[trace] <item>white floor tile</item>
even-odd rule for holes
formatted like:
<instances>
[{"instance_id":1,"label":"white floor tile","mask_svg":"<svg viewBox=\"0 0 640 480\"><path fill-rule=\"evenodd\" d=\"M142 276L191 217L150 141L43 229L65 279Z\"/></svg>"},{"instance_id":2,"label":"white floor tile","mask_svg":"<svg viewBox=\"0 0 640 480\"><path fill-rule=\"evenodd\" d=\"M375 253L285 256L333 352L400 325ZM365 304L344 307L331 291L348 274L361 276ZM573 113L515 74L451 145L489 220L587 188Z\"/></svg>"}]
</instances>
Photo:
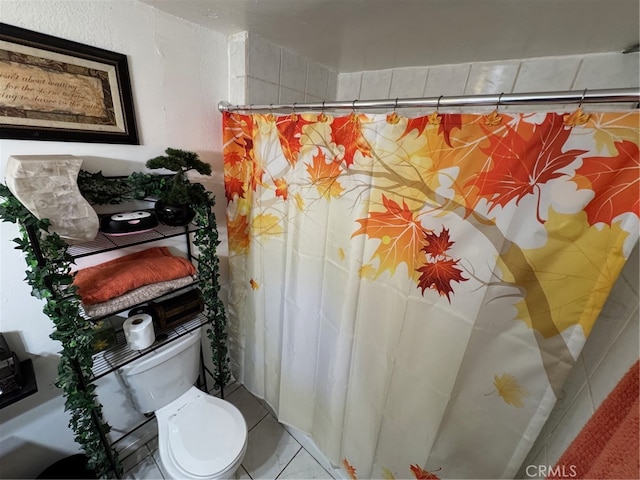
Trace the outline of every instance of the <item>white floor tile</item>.
<instances>
[{"instance_id":1,"label":"white floor tile","mask_svg":"<svg viewBox=\"0 0 640 480\"><path fill-rule=\"evenodd\" d=\"M224 398L239 409L246 421L248 430L250 430L262 420L268 413L267 411L258 400L249 393L244 387L240 387Z\"/></svg>"},{"instance_id":2,"label":"white floor tile","mask_svg":"<svg viewBox=\"0 0 640 480\"><path fill-rule=\"evenodd\" d=\"M143 460L152 454L144 444L142 447L133 452L127 456L120 455L120 460L122 465L125 472L132 469Z\"/></svg>"},{"instance_id":3,"label":"white floor tile","mask_svg":"<svg viewBox=\"0 0 640 480\"><path fill-rule=\"evenodd\" d=\"M300 444L271 416L266 416L249 434L247 451L242 465L253 479L261 479L272 480L276 478L301 448Z\"/></svg>"},{"instance_id":4,"label":"white floor tile","mask_svg":"<svg viewBox=\"0 0 640 480\"><path fill-rule=\"evenodd\" d=\"M313 440L305 433L293 427L287 426L283 426L303 447L326 471L331 472L335 467L331 463L315 444Z\"/></svg>"},{"instance_id":5,"label":"white floor tile","mask_svg":"<svg viewBox=\"0 0 640 480\"><path fill-rule=\"evenodd\" d=\"M152 456L148 455L143 461L139 463L129 471L125 472L125 478L130 479L142 479L147 480L162 479L164 478L161 473L156 464Z\"/></svg>"},{"instance_id":6,"label":"white floor tile","mask_svg":"<svg viewBox=\"0 0 640 480\"><path fill-rule=\"evenodd\" d=\"M136 430L132 432L114 444L115 449L119 452L120 458L125 458L142 447L148 442L158 435L157 428L157 420L154 418Z\"/></svg>"},{"instance_id":7,"label":"white floor tile","mask_svg":"<svg viewBox=\"0 0 640 480\"><path fill-rule=\"evenodd\" d=\"M286 467L277 478L282 479L298 480L303 479L318 479L329 480L333 478L329 474L313 457L303 447Z\"/></svg>"}]
</instances>

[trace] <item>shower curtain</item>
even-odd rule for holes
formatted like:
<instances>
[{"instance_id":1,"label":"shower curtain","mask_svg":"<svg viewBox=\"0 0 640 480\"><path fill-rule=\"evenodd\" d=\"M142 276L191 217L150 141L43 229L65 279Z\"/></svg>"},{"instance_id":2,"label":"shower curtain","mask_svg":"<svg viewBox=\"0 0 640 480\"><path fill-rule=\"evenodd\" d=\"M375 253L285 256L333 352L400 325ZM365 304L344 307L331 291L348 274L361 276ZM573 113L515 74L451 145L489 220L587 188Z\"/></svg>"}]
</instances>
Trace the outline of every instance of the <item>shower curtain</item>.
<instances>
[{"instance_id":1,"label":"shower curtain","mask_svg":"<svg viewBox=\"0 0 640 480\"><path fill-rule=\"evenodd\" d=\"M326 455L355 478L512 478L541 429L625 261L639 236L639 113L584 113L579 109L572 114L544 113L439 114L409 118L396 114L264 114L224 116L224 153L230 262L229 337L233 373L252 393L270 403L281 422L307 432Z\"/></svg>"}]
</instances>

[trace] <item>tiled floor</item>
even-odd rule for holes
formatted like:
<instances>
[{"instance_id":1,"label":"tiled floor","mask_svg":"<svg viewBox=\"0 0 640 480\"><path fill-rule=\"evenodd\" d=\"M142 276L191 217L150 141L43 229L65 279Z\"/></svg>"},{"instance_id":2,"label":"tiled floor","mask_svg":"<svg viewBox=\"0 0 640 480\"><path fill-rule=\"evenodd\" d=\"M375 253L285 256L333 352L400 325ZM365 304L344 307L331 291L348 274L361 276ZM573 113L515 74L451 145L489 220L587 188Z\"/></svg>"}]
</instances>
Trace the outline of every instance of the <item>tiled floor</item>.
<instances>
[{"instance_id":1,"label":"tiled floor","mask_svg":"<svg viewBox=\"0 0 640 480\"><path fill-rule=\"evenodd\" d=\"M243 414L249 431L247 451L241 466L236 473L235 479L329 479L344 477L340 471L332 468L330 464L304 435L282 426L259 400L253 397L244 387L236 382L225 389L225 399L235 405ZM133 434L116 443L125 472L125 478L146 479L165 479L158 452L156 420L152 419Z\"/></svg>"}]
</instances>

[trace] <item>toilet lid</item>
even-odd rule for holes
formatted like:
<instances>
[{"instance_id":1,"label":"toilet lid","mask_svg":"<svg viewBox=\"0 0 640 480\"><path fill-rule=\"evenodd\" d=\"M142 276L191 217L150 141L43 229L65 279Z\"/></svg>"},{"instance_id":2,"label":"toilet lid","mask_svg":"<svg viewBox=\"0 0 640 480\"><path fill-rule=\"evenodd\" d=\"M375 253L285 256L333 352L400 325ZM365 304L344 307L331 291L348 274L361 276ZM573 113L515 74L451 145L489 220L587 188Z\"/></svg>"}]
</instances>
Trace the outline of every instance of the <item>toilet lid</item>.
<instances>
[{"instance_id":1,"label":"toilet lid","mask_svg":"<svg viewBox=\"0 0 640 480\"><path fill-rule=\"evenodd\" d=\"M194 476L212 476L224 470L234 463L243 450L247 435L246 423L239 410L228 402L207 395L203 395L196 398L186 406L168 419L168 445L171 456L177 466Z\"/></svg>"}]
</instances>

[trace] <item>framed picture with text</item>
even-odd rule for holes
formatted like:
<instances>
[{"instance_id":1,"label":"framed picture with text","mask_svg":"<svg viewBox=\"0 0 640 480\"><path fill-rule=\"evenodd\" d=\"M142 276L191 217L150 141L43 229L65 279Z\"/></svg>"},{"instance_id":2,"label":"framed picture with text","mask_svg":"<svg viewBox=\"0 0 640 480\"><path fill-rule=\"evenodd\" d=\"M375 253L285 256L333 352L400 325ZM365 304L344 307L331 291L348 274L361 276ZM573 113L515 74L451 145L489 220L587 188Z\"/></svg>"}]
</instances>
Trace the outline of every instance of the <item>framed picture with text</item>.
<instances>
[{"instance_id":1,"label":"framed picture with text","mask_svg":"<svg viewBox=\"0 0 640 480\"><path fill-rule=\"evenodd\" d=\"M0 138L7 139L60 141L129 144L139 144L127 59L125 55L0 23Z\"/></svg>"}]
</instances>

